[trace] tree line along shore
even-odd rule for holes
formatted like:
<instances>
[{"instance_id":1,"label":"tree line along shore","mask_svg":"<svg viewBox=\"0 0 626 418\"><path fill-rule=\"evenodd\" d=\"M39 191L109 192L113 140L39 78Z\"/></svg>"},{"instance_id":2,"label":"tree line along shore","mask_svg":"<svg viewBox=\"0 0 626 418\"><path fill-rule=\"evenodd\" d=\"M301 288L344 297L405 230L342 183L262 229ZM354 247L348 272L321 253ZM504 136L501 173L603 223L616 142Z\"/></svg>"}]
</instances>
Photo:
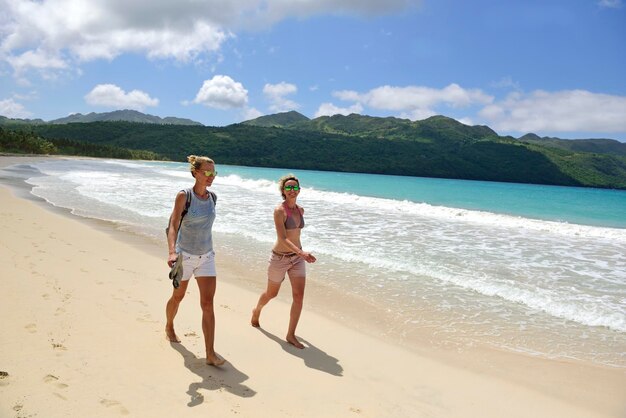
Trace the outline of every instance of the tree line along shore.
<instances>
[{"instance_id":1,"label":"tree line along shore","mask_svg":"<svg viewBox=\"0 0 626 418\"><path fill-rule=\"evenodd\" d=\"M287 112L223 127L146 123L122 121L100 121L84 123L3 123L0 127L0 152L85 156L126 159L185 161L186 155L201 153L210 155L221 164L428 177L602 188L626 189L626 144L604 139L564 140L557 138L541 138L531 133L520 138L499 136L487 126L467 126L451 118L437 116L416 122L394 118L380 118L358 115L323 117L311 120L296 112Z\"/></svg>"}]
</instances>

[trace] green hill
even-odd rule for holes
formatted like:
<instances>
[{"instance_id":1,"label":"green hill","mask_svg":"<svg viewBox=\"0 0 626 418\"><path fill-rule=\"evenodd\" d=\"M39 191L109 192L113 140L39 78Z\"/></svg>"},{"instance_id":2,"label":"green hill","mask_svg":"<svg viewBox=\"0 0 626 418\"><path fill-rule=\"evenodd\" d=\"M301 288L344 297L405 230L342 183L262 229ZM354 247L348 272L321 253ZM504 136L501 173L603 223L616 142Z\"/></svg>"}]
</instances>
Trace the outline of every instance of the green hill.
<instances>
[{"instance_id":1,"label":"green hill","mask_svg":"<svg viewBox=\"0 0 626 418\"><path fill-rule=\"evenodd\" d=\"M468 126L448 117L436 116L417 122L395 118L380 118L358 115L323 117L310 120L296 112L287 112L224 127L161 125L152 123L106 122L31 125L27 128L44 139L64 139L133 150L145 150L175 161L184 161L187 155L200 153L212 156L218 163L266 167L276 167L447 178L626 189L626 156L605 147L606 143L600 143L602 152L588 152L554 146L554 141L543 142L531 137L520 139L501 137L487 126Z\"/></svg>"},{"instance_id":2,"label":"green hill","mask_svg":"<svg viewBox=\"0 0 626 418\"><path fill-rule=\"evenodd\" d=\"M53 120L48 123L55 124L78 123L85 123L101 121L122 121L142 123L167 124L178 125L202 125L201 123L186 119L171 117L160 118L160 117L142 113L134 110L125 109L116 111L101 113L94 113L94 112L84 115L78 113L62 118Z\"/></svg>"},{"instance_id":3,"label":"green hill","mask_svg":"<svg viewBox=\"0 0 626 418\"><path fill-rule=\"evenodd\" d=\"M530 133L519 138L519 141L550 147L580 152L588 152L606 154L626 155L626 144L612 139L582 139L568 140L551 137L540 137L534 134Z\"/></svg>"},{"instance_id":4,"label":"green hill","mask_svg":"<svg viewBox=\"0 0 626 418\"><path fill-rule=\"evenodd\" d=\"M86 123L102 121L121 121L143 123L165 124L178 125L189 125L202 126L201 123L188 119L173 117L168 117L162 118L157 116L146 114L133 110L126 109L109 112L99 113L92 112L86 115L79 113L74 114L47 122L40 119L14 119L0 116L0 126L28 125L49 123L54 124L81 123Z\"/></svg>"},{"instance_id":5,"label":"green hill","mask_svg":"<svg viewBox=\"0 0 626 418\"><path fill-rule=\"evenodd\" d=\"M309 118L295 111L286 112L270 115L262 116L248 121L242 122L242 124L251 126L268 127L288 127L302 121L309 121Z\"/></svg>"}]
</instances>

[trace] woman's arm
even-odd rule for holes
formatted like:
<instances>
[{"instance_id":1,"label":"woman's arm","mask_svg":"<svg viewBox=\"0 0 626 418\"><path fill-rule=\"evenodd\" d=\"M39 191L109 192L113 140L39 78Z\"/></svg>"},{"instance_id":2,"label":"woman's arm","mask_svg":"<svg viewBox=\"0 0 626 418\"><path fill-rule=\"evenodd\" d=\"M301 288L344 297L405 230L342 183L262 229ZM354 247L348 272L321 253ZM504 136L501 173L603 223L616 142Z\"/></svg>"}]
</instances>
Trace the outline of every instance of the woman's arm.
<instances>
[{"instance_id":1,"label":"woman's arm","mask_svg":"<svg viewBox=\"0 0 626 418\"><path fill-rule=\"evenodd\" d=\"M316 261L316 258L310 253L303 251L299 246L295 244L288 238L287 233L285 226L285 220L287 215L283 206L284 205L280 205L274 209L274 220L278 243L288 247L295 253L299 255L306 261L311 263ZM301 214L303 213L303 209L299 209L301 210Z\"/></svg>"},{"instance_id":2,"label":"woman's arm","mask_svg":"<svg viewBox=\"0 0 626 418\"><path fill-rule=\"evenodd\" d=\"M186 194L184 191L180 191L176 196L175 203L170 219L169 229L167 238L169 251L168 264L170 268L177 258L176 248L176 241L181 220L182 213L186 204Z\"/></svg>"}]
</instances>

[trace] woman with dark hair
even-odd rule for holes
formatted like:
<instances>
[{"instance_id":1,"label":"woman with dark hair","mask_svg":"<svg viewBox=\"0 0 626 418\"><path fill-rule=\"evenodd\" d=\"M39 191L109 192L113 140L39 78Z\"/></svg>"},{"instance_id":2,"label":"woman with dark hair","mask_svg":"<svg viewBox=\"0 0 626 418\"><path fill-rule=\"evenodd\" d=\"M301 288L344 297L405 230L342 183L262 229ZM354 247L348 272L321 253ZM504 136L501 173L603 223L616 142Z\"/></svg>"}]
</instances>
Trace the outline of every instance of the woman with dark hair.
<instances>
[{"instance_id":1,"label":"woman with dark hair","mask_svg":"<svg viewBox=\"0 0 626 418\"><path fill-rule=\"evenodd\" d=\"M267 273L268 277L267 288L260 296L257 306L253 309L251 323L255 327L260 327L259 317L263 308L272 298L277 296L286 273L289 275L293 299L290 312L290 318L286 341L301 350L305 346L296 338L295 333L302 309L305 286L306 273L305 262L312 263L317 260L311 253L303 251L300 239L301 231L305 224L304 219L304 209L297 204L297 198L300 192L300 181L292 174L280 178L278 186L284 202L274 208L274 221L277 237L271 252Z\"/></svg>"},{"instance_id":2,"label":"woman with dark hair","mask_svg":"<svg viewBox=\"0 0 626 418\"><path fill-rule=\"evenodd\" d=\"M182 276L174 278L174 290L166 306L166 338L172 342L181 342L175 332L173 322L192 275L196 278L199 289L202 312L202 327L205 343L207 365L221 366L225 361L216 354L214 349L215 321L213 301L216 289L216 272L212 238L212 227L215 217L216 194L208 190L217 174L214 161L207 157L191 155L188 159L191 173L196 182L192 188L178 192L172 212L167 236L169 250L168 265L171 269L175 263L182 267Z\"/></svg>"}]
</instances>

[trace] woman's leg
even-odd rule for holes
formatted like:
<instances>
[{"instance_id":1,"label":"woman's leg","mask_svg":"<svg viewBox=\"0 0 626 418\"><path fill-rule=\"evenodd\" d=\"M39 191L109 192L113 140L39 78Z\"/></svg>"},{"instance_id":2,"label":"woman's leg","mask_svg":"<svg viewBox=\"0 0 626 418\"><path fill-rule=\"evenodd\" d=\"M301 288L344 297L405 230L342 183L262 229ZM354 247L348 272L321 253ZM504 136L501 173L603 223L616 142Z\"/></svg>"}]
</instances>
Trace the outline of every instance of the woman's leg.
<instances>
[{"instance_id":1,"label":"woman's leg","mask_svg":"<svg viewBox=\"0 0 626 418\"><path fill-rule=\"evenodd\" d=\"M291 344L300 349L304 348L304 345L298 341L295 335L296 328L302 311L304 294L306 279L303 277L290 278L293 299L290 312L290 317L289 326L286 338L286 341Z\"/></svg>"},{"instance_id":2,"label":"woman's leg","mask_svg":"<svg viewBox=\"0 0 626 418\"><path fill-rule=\"evenodd\" d=\"M202 327L205 341L206 355L206 363L210 365L220 366L226 361L217 356L214 350L215 326L214 303L213 301L216 289L216 276L204 276L202 277L195 277L199 287L200 299L200 303L202 310Z\"/></svg>"},{"instance_id":3,"label":"woman's leg","mask_svg":"<svg viewBox=\"0 0 626 418\"><path fill-rule=\"evenodd\" d=\"M281 282L274 282L268 279L266 291L261 294L258 301L256 308L252 312L251 324L255 327L260 327L259 319L262 309L272 298L276 297L280 289Z\"/></svg>"},{"instance_id":4,"label":"woman's leg","mask_svg":"<svg viewBox=\"0 0 626 418\"><path fill-rule=\"evenodd\" d=\"M180 342L180 340L175 333L174 326L173 322L178 310L179 306L185 295L186 291L189 281L185 280L186 281L181 281L178 288L174 288L171 296L166 305L166 325L165 330L167 339L172 342Z\"/></svg>"}]
</instances>

